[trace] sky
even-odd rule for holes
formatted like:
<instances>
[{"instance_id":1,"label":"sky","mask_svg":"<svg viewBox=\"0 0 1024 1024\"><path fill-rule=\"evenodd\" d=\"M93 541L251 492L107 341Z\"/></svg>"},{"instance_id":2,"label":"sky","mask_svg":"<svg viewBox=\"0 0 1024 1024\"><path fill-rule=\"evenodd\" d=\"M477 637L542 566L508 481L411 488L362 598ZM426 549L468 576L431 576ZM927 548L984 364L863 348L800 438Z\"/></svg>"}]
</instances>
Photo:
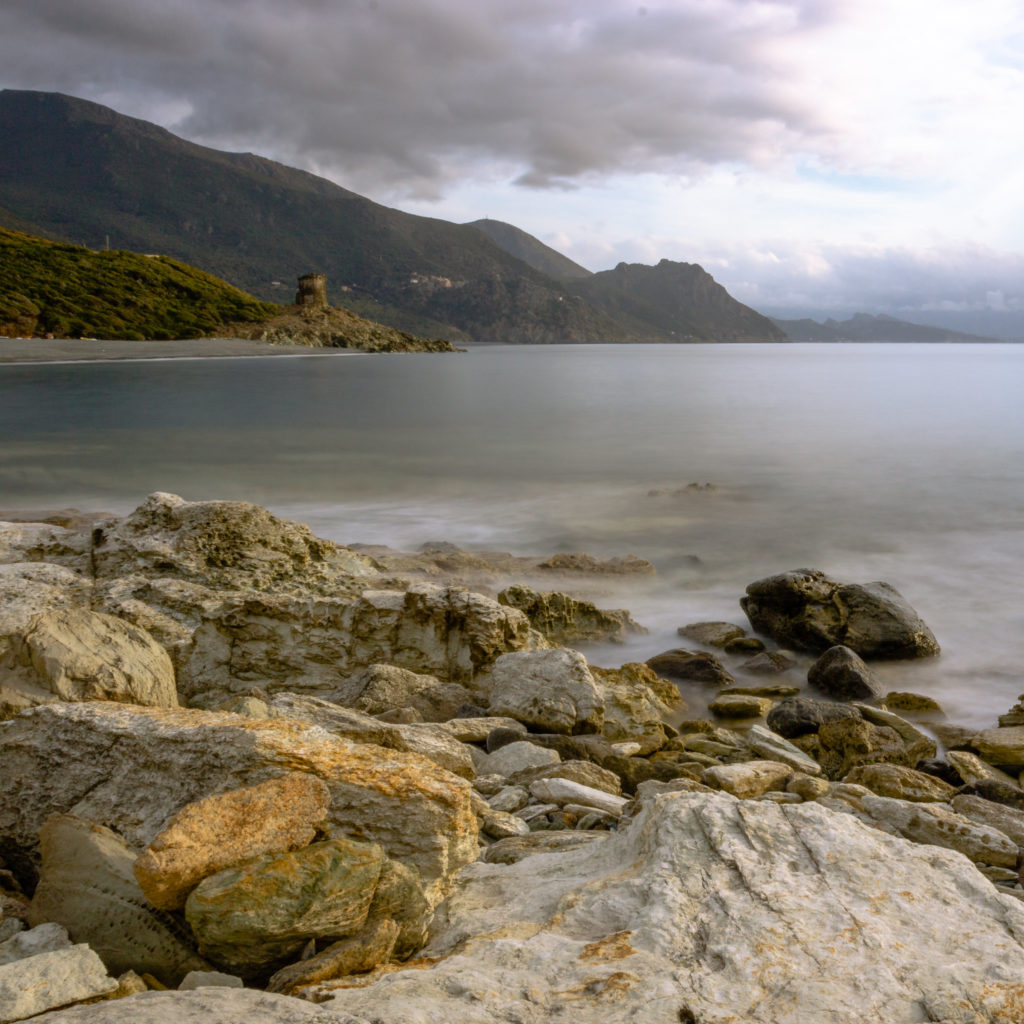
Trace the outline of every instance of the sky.
<instances>
[{"instance_id":1,"label":"sky","mask_svg":"<svg viewBox=\"0 0 1024 1024\"><path fill-rule=\"evenodd\" d=\"M667 259L699 263L740 300L770 314L841 318L859 310L1024 336L1024 4L1019 0L580 0L1 0L0 5L0 87L63 92L103 103L214 148L258 153L315 172L386 205L459 222L488 217L515 224L592 270Z\"/></svg>"}]
</instances>

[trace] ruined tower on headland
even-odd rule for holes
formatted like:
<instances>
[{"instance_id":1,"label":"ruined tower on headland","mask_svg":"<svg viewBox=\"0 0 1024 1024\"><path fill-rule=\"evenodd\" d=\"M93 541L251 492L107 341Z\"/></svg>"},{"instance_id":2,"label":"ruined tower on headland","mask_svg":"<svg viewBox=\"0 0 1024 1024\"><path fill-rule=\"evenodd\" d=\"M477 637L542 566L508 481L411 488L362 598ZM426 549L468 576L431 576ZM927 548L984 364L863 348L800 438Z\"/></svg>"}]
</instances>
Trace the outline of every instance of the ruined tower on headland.
<instances>
[{"instance_id":1,"label":"ruined tower on headland","mask_svg":"<svg viewBox=\"0 0 1024 1024\"><path fill-rule=\"evenodd\" d=\"M298 289L294 303L299 306L318 307L327 307L326 275L318 273L309 273L298 277Z\"/></svg>"}]
</instances>

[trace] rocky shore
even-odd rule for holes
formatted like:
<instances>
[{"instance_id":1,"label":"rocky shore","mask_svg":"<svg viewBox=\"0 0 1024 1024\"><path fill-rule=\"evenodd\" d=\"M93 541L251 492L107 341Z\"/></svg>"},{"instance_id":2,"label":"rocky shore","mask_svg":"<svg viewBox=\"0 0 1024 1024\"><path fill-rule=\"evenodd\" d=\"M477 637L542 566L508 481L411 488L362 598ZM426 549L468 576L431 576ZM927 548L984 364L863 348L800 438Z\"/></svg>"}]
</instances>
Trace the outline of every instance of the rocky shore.
<instances>
[{"instance_id":1,"label":"rocky shore","mask_svg":"<svg viewBox=\"0 0 1024 1024\"><path fill-rule=\"evenodd\" d=\"M1019 1024L1024 1018L1024 789L1024 702L981 732L957 726L927 694L880 693L872 660L937 657L940 644L904 598L887 584L835 581L819 570L797 569L751 583L738 600L749 622L681 622L679 646L641 662L596 667L578 650L644 630L627 612L591 601L602 579L651 576L650 563L566 553L528 558L463 551L440 542L416 553L338 546L246 502L192 502L158 492L127 516L0 524L0 1022L278 1024L383 1024L591 1022L797 1024Z\"/></svg>"}]
</instances>

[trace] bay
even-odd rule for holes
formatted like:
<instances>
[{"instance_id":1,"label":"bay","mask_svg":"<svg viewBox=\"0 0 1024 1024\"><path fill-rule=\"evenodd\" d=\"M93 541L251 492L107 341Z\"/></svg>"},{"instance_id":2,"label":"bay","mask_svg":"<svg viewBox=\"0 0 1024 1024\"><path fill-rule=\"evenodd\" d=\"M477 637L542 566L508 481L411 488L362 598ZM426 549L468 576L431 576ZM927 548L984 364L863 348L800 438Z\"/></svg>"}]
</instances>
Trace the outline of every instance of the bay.
<instances>
[{"instance_id":1,"label":"bay","mask_svg":"<svg viewBox=\"0 0 1024 1024\"><path fill-rule=\"evenodd\" d=\"M643 659L678 642L674 627L702 618L744 620L737 602L748 582L770 573L808 565L850 582L884 579L897 587L929 623L944 648L940 659L882 666L883 687L930 693L945 704L953 720L986 727L1024 691L1024 347L1011 345L474 346L465 354L86 363L0 366L0 507L68 507L127 512L155 489L189 497L253 500L341 542L382 543L406 550L441 539L472 549L536 553L583 550L599 556L634 554L654 562L658 577L607 583L607 605L627 606L653 632L622 647L588 652L599 664Z\"/></svg>"}]
</instances>

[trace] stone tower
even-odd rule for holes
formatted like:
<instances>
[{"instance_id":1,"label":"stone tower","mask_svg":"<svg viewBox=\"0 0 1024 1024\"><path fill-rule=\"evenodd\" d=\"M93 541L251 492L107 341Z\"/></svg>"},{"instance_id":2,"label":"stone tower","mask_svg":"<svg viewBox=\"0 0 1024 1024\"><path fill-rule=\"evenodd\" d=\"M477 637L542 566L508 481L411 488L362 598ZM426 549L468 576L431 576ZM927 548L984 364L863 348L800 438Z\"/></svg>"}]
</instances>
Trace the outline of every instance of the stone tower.
<instances>
[{"instance_id":1,"label":"stone tower","mask_svg":"<svg viewBox=\"0 0 1024 1024\"><path fill-rule=\"evenodd\" d=\"M295 300L295 305L314 307L328 307L326 287L326 275L318 273L309 273L298 277L298 289Z\"/></svg>"}]
</instances>

